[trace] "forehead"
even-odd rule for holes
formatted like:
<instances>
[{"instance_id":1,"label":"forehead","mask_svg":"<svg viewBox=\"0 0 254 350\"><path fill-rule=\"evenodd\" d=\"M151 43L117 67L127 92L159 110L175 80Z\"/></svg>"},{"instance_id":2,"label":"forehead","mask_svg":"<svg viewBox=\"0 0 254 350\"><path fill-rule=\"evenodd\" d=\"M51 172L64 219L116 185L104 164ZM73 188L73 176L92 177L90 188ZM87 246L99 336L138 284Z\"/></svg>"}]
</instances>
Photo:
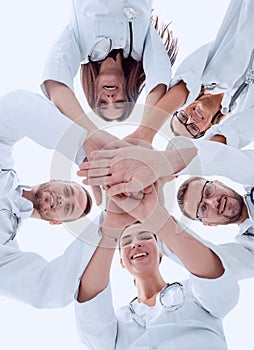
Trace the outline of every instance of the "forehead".
<instances>
[{"instance_id":1,"label":"forehead","mask_svg":"<svg viewBox=\"0 0 254 350\"><path fill-rule=\"evenodd\" d=\"M120 241L128 238L132 238L142 236L140 235L150 233L152 236L153 234L153 233L148 231L148 230L144 228L142 224L137 224L130 226L125 229L122 234L120 238Z\"/></svg>"},{"instance_id":2,"label":"forehead","mask_svg":"<svg viewBox=\"0 0 254 350\"><path fill-rule=\"evenodd\" d=\"M202 191L206 181L205 179L199 179L201 180L197 180L190 183L184 197L184 208L187 213L193 218L197 217L196 216L196 213L197 207L201 199L202 195Z\"/></svg>"}]
</instances>

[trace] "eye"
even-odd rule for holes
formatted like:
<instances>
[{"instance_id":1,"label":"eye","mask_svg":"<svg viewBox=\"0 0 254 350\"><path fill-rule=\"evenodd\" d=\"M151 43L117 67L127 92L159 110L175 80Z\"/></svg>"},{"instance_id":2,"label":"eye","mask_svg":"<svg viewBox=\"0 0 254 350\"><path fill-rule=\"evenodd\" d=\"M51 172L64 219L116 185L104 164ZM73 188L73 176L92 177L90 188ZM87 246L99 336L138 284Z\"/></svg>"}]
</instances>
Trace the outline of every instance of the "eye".
<instances>
[{"instance_id":1,"label":"eye","mask_svg":"<svg viewBox=\"0 0 254 350\"><path fill-rule=\"evenodd\" d=\"M120 245L121 247L125 247L129 245L131 245L131 241L129 240L123 240L125 241L121 241Z\"/></svg>"},{"instance_id":2,"label":"eye","mask_svg":"<svg viewBox=\"0 0 254 350\"><path fill-rule=\"evenodd\" d=\"M145 236L141 236L140 239L141 240L148 240L152 239L153 236L151 235L143 235Z\"/></svg>"},{"instance_id":3,"label":"eye","mask_svg":"<svg viewBox=\"0 0 254 350\"><path fill-rule=\"evenodd\" d=\"M201 203L200 208L199 206L199 211L198 213L200 217L205 217L207 213L207 205L205 203Z\"/></svg>"},{"instance_id":4,"label":"eye","mask_svg":"<svg viewBox=\"0 0 254 350\"><path fill-rule=\"evenodd\" d=\"M189 124L188 127L189 131L195 133L199 133L199 128L194 124Z\"/></svg>"},{"instance_id":5,"label":"eye","mask_svg":"<svg viewBox=\"0 0 254 350\"><path fill-rule=\"evenodd\" d=\"M213 187L211 186L206 186L204 194L204 197L207 198L211 197L214 191L213 192Z\"/></svg>"},{"instance_id":6,"label":"eye","mask_svg":"<svg viewBox=\"0 0 254 350\"><path fill-rule=\"evenodd\" d=\"M177 117L179 120L180 121L183 123L186 123L188 119L188 117L184 112L180 111L177 115Z\"/></svg>"},{"instance_id":7,"label":"eye","mask_svg":"<svg viewBox=\"0 0 254 350\"><path fill-rule=\"evenodd\" d=\"M68 214L70 209L70 205L66 205L65 208L65 215L67 215Z\"/></svg>"}]
</instances>

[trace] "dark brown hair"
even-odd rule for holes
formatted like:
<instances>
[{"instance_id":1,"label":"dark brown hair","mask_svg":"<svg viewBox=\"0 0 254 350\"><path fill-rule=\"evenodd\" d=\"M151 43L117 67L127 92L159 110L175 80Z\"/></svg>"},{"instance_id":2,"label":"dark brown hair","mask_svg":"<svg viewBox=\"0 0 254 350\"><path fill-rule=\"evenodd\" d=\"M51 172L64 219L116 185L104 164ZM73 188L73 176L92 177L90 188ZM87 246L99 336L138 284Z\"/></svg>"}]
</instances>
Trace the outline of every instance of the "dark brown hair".
<instances>
[{"instance_id":1,"label":"dark brown hair","mask_svg":"<svg viewBox=\"0 0 254 350\"><path fill-rule=\"evenodd\" d=\"M190 219L195 220L197 219L192 217L185 211L184 206L184 198L189 186L192 182L197 181L204 180L204 178L197 176L193 176L195 177L192 177L183 182L179 188L177 194L177 201L180 208L180 209L184 215Z\"/></svg>"},{"instance_id":2,"label":"dark brown hair","mask_svg":"<svg viewBox=\"0 0 254 350\"><path fill-rule=\"evenodd\" d=\"M128 118L132 111L139 95L143 89L145 84L145 75L142 62L138 62L131 57L125 58L122 57L122 65L126 82L126 95L125 97L126 101L124 111L121 117L116 120L122 121ZM99 116L105 120L109 121L109 119L105 118L98 108L98 100L96 97L96 89L95 82L99 72L99 62L89 62L86 64L81 64L81 81L84 93L86 97L87 101L91 108L97 112ZM159 20L158 16L152 16L151 20L154 27L162 39L172 65L174 64L178 50L177 47L177 39L173 37L173 33L169 29L170 23L165 25L164 23L159 24Z\"/></svg>"}]
</instances>

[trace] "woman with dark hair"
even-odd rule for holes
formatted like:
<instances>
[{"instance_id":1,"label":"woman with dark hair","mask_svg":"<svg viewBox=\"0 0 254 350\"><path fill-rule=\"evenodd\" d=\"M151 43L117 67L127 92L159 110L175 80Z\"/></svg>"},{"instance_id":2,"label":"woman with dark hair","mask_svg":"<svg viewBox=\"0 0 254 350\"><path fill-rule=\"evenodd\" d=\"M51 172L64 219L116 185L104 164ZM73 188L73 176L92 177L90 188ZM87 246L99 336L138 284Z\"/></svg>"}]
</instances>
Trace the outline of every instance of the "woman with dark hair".
<instances>
[{"instance_id":1,"label":"woman with dark hair","mask_svg":"<svg viewBox=\"0 0 254 350\"><path fill-rule=\"evenodd\" d=\"M121 121L128 118L140 93L146 84L147 94L146 103L154 105L166 91L171 75L171 65L175 60L177 49L176 41L168 29L168 25L163 26L159 34L158 18L151 20L152 0L138 1L129 0L121 1L112 1L103 2L99 0L72 0L73 5L71 17L69 24L62 33L51 51L44 71L43 78L42 90L57 106L63 114L75 121L82 116L80 123L89 131L93 126L85 115L73 91L73 80L81 64L81 81L86 98L91 108L106 121L117 120Z\"/></svg>"},{"instance_id":2,"label":"woman with dark hair","mask_svg":"<svg viewBox=\"0 0 254 350\"><path fill-rule=\"evenodd\" d=\"M98 246L81 279L77 298L76 309L78 327L81 339L88 348L96 350L105 349L109 350L146 349L187 349L206 349L227 350L226 341L223 333L222 318L237 304L239 293L239 288L230 269L213 246L211 249L184 231L158 202L154 188L151 192L146 194L139 204L135 203L132 210L127 213L118 214L107 211L101 230L102 236ZM120 248L121 264L132 275L138 296L115 312L112 303L110 279L110 269L117 241ZM159 269L161 257L155 232L160 240L175 253L190 273L190 278L181 282L167 283ZM132 224L136 220L143 221L138 223ZM126 204L126 200L117 203ZM129 214L133 215L132 223ZM123 226L128 224L127 228Z\"/></svg>"},{"instance_id":3,"label":"woman with dark hair","mask_svg":"<svg viewBox=\"0 0 254 350\"><path fill-rule=\"evenodd\" d=\"M215 40L203 46L194 52L184 60L177 70L169 90L155 106L159 108L154 110L143 118L142 125L131 136L152 142L154 136L167 118L172 115L170 126L175 135L180 135L193 138L198 138L204 135L206 131L214 125L220 123L223 118L233 112L239 112L253 107L254 59L254 47L253 43L254 23L252 16L254 9L254 2L250 0L231 0L230 4ZM226 125L230 127L230 117Z\"/></svg>"}]
</instances>

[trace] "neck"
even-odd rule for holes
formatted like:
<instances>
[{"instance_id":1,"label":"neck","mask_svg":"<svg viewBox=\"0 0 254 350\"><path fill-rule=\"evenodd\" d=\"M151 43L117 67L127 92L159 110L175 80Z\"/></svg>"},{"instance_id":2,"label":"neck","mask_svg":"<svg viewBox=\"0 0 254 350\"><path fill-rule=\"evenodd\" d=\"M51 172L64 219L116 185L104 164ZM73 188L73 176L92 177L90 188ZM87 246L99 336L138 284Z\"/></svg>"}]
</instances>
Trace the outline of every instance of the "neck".
<instances>
[{"instance_id":1,"label":"neck","mask_svg":"<svg viewBox=\"0 0 254 350\"><path fill-rule=\"evenodd\" d=\"M244 206L243 208L241 217L238 222L238 224L240 224L246 220L248 217L249 219L249 215L247 207L245 203L244 202Z\"/></svg>"},{"instance_id":2,"label":"neck","mask_svg":"<svg viewBox=\"0 0 254 350\"><path fill-rule=\"evenodd\" d=\"M142 303L146 304L150 306L154 306L156 302L156 297L159 292L166 286L166 283L160 274L156 274L155 276L154 274L144 278L140 277L136 278L136 284L138 291L138 301Z\"/></svg>"},{"instance_id":3,"label":"neck","mask_svg":"<svg viewBox=\"0 0 254 350\"><path fill-rule=\"evenodd\" d=\"M102 61L100 65L99 72L102 73L106 70L111 69L118 69L122 70L122 58L120 53L119 52L116 56L116 59L112 58L113 57L108 57L103 61Z\"/></svg>"},{"instance_id":4,"label":"neck","mask_svg":"<svg viewBox=\"0 0 254 350\"><path fill-rule=\"evenodd\" d=\"M24 190L23 189L22 197L25 198L30 201L34 204L34 195L33 190L28 190L30 191Z\"/></svg>"}]
</instances>

